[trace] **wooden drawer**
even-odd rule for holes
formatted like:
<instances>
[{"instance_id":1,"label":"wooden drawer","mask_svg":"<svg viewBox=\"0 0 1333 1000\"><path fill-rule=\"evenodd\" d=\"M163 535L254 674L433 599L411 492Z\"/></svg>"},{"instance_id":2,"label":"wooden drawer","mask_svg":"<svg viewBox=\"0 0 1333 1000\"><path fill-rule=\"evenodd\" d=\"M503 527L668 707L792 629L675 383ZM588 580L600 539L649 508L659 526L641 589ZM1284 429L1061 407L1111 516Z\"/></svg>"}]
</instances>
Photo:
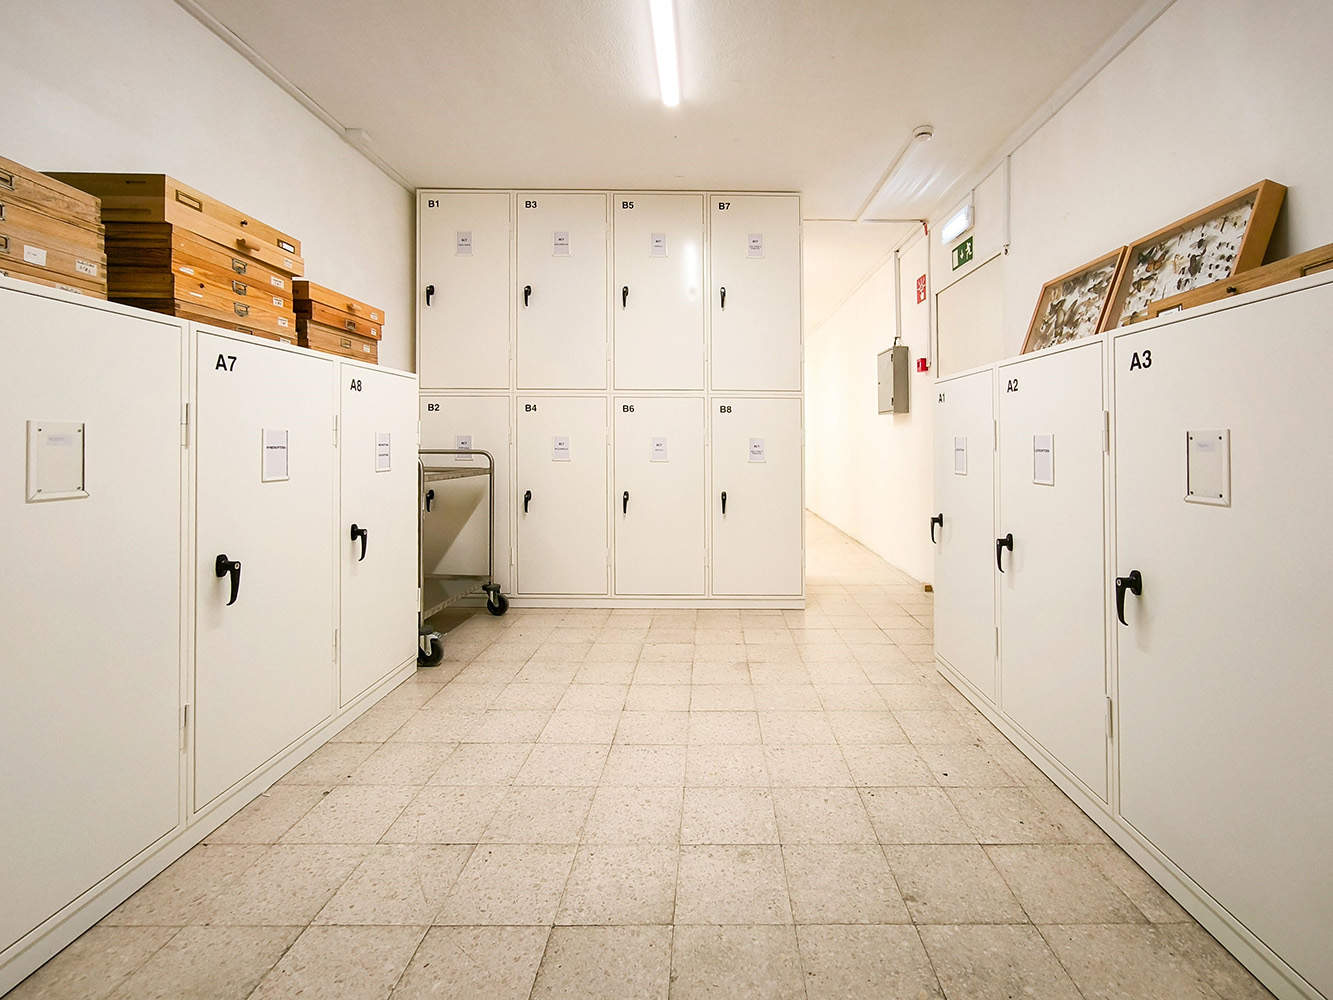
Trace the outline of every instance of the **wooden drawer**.
<instances>
[{"instance_id":1,"label":"wooden drawer","mask_svg":"<svg viewBox=\"0 0 1333 1000\"><path fill-rule=\"evenodd\" d=\"M105 222L166 223L183 227L242 255L262 262L288 275L301 275L304 271L304 263L300 256L300 243L294 238L164 175L137 174L55 173L54 177L99 197L102 203L102 217Z\"/></svg>"},{"instance_id":2,"label":"wooden drawer","mask_svg":"<svg viewBox=\"0 0 1333 1000\"><path fill-rule=\"evenodd\" d=\"M378 340L382 338L381 327L363 318L359 318L325 305L302 298L298 295L295 301L295 311L298 317L310 320L318 324L334 329Z\"/></svg>"},{"instance_id":3,"label":"wooden drawer","mask_svg":"<svg viewBox=\"0 0 1333 1000\"><path fill-rule=\"evenodd\" d=\"M99 198L0 156L0 196L53 217L72 222L80 222L90 227L101 226Z\"/></svg>"},{"instance_id":4,"label":"wooden drawer","mask_svg":"<svg viewBox=\"0 0 1333 1000\"><path fill-rule=\"evenodd\" d=\"M247 315L242 316L233 308L222 307L193 299L187 300L179 299L121 296L111 293L108 297L112 300L120 303L220 327L249 333L266 332L280 338L294 338L293 321L287 318L250 310Z\"/></svg>"},{"instance_id":5,"label":"wooden drawer","mask_svg":"<svg viewBox=\"0 0 1333 1000\"><path fill-rule=\"evenodd\" d=\"M295 296L299 299L309 300L367 321L377 326L382 326L384 322L384 311L309 281L301 280L293 282Z\"/></svg>"},{"instance_id":6,"label":"wooden drawer","mask_svg":"<svg viewBox=\"0 0 1333 1000\"><path fill-rule=\"evenodd\" d=\"M106 278L105 255L87 250L72 250L39 234L26 232L15 227L0 224L0 261L7 263L24 263L63 276L104 287Z\"/></svg>"},{"instance_id":7,"label":"wooden drawer","mask_svg":"<svg viewBox=\"0 0 1333 1000\"><path fill-rule=\"evenodd\" d=\"M378 344L375 339L346 332L303 319L297 319L298 345L329 353L377 364Z\"/></svg>"},{"instance_id":8,"label":"wooden drawer","mask_svg":"<svg viewBox=\"0 0 1333 1000\"><path fill-rule=\"evenodd\" d=\"M0 233L21 233L71 252L84 251L101 255L104 251L104 235L101 227L90 228L84 224L63 221L13 201L0 198Z\"/></svg>"},{"instance_id":9,"label":"wooden drawer","mask_svg":"<svg viewBox=\"0 0 1333 1000\"><path fill-rule=\"evenodd\" d=\"M219 307L225 307L234 302L268 315L279 315L291 320L295 318L287 301L278 294L270 295L265 287L248 285L243 279L231 274L223 274L182 262L173 269L111 267L107 286L114 298L170 298L211 302Z\"/></svg>"},{"instance_id":10,"label":"wooden drawer","mask_svg":"<svg viewBox=\"0 0 1333 1000\"><path fill-rule=\"evenodd\" d=\"M239 255L227 248L178 226L153 223L111 223L107 233L108 257L114 266L155 267L165 271L173 268L173 260L190 258L212 267L215 272L236 274L252 285L265 285L290 303L292 284L291 277L247 256Z\"/></svg>"},{"instance_id":11,"label":"wooden drawer","mask_svg":"<svg viewBox=\"0 0 1333 1000\"><path fill-rule=\"evenodd\" d=\"M103 300L107 298L106 288L104 284L90 280L81 280L54 273L48 269L5 258L0 260L0 275L11 278L33 282L44 286L72 292Z\"/></svg>"},{"instance_id":12,"label":"wooden drawer","mask_svg":"<svg viewBox=\"0 0 1333 1000\"><path fill-rule=\"evenodd\" d=\"M173 300L211 309L234 322L258 325L276 332L294 331L294 315L284 310L275 309L261 300L253 300L237 294L230 286L219 286L206 282L166 275L171 284L154 284L163 278L158 272L130 276L124 271L113 271L107 286L108 296L115 301L138 304L135 300ZM157 306L144 306L161 311Z\"/></svg>"}]
</instances>

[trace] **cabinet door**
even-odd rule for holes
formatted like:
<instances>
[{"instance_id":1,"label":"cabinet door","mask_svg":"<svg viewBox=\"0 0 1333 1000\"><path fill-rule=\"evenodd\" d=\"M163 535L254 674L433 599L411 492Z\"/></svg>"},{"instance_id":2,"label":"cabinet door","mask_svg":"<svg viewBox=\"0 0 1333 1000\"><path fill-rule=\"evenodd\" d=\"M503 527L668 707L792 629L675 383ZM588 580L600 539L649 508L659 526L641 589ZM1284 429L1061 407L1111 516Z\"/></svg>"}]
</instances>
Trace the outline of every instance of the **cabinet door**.
<instances>
[{"instance_id":1,"label":"cabinet door","mask_svg":"<svg viewBox=\"0 0 1333 1000\"><path fill-rule=\"evenodd\" d=\"M517 402L518 471L515 488L518 529L518 590L524 595L604 595L608 592L607 491L607 402L604 398L550 397L520 397Z\"/></svg>"},{"instance_id":2,"label":"cabinet door","mask_svg":"<svg viewBox=\"0 0 1333 1000\"><path fill-rule=\"evenodd\" d=\"M618 595L703 595L705 571L704 401L700 398L617 397L614 403L614 437L615 475L612 501L615 530L615 590Z\"/></svg>"},{"instance_id":3,"label":"cabinet door","mask_svg":"<svg viewBox=\"0 0 1333 1000\"><path fill-rule=\"evenodd\" d=\"M197 405L196 498L197 502L195 804L200 809L332 715L335 698L334 640L337 551L334 546L337 480L333 426L337 398L335 361L245 337L227 337L201 330L197 336L196 401ZM216 575L221 556L241 564L238 598L230 605L230 577Z\"/></svg>"},{"instance_id":4,"label":"cabinet door","mask_svg":"<svg viewBox=\"0 0 1333 1000\"><path fill-rule=\"evenodd\" d=\"M958 672L990 701L996 700L996 647L994 437L994 372L989 370L937 382L934 422L935 511L944 519L935 529L935 645L937 657Z\"/></svg>"},{"instance_id":5,"label":"cabinet door","mask_svg":"<svg viewBox=\"0 0 1333 1000\"><path fill-rule=\"evenodd\" d=\"M1333 995L1333 955L1327 936L1333 921L1333 732L1328 723L1333 684L1328 658L1333 639L1326 589L1333 531L1329 510L1333 471L1322 443L1333 420L1328 383L1333 366L1333 286L1322 285L1116 337L1114 341L1117 537L1115 575L1141 574L1140 596L1125 596L1125 626L1117 625L1121 815L1323 995ZM1256 364L1256 344L1273 363Z\"/></svg>"},{"instance_id":6,"label":"cabinet door","mask_svg":"<svg viewBox=\"0 0 1333 1000\"><path fill-rule=\"evenodd\" d=\"M710 202L711 386L716 390L799 390L801 386L801 262L799 200L796 196L740 195L711 195Z\"/></svg>"},{"instance_id":7,"label":"cabinet door","mask_svg":"<svg viewBox=\"0 0 1333 1000\"><path fill-rule=\"evenodd\" d=\"M615 387L619 389L702 389L704 384L703 196L687 194L619 194L614 196L614 247L615 277L612 290L615 339L614 350Z\"/></svg>"},{"instance_id":8,"label":"cabinet door","mask_svg":"<svg viewBox=\"0 0 1333 1000\"><path fill-rule=\"evenodd\" d=\"M526 389L605 389L607 358L607 199L605 194L556 194L521 191L518 195L518 265L516 307L518 311L518 387Z\"/></svg>"},{"instance_id":9,"label":"cabinet door","mask_svg":"<svg viewBox=\"0 0 1333 1000\"><path fill-rule=\"evenodd\" d=\"M340 703L344 705L415 656L417 629L417 587L418 487L416 438L418 398L417 381L399 373L341 363L339 445L341 476L341 518L336 531L341 560L339 641Z\"/></svg>"},{"instance_id":10,"label":"cabinet door","mask_svg":"<svg viewBox=\"0 0 1333 1000\"><path fill-rule=\"evenodd\" d=\"M710 501L712 525L712 594L722 596L797 596L803 592L802 422L799 398L712 398L712 487Z\"/></svg>"},{"instance_id":11,"label":"cabinet door","mask_svg":"<svg viewBox=\"0 0 1333 1000\"><path fill-rule=\"evenodd\" d=\"M0 349L5 357L6 389L0 396L0 516L5 526L0 602L6 610L0 645L0 897L0 951L6 948L177 826L181 817L182 538L184 333L181 327L0 288ZM35 490L48 484L59 498L43 501ZM75 456L72 463L46 463L46 457ZM42 480L25 486L25 468Z\"/></svg>"},{"instance_id":12,"label":"cabinet door","mask_svg":"<svg viewBox=\"0 0 1333 1000\"><path fill-rule=\"evenodd\" d=\"M1005 713L1103 800L1107 800L1105 474L1102 342L1097 342L999 367L999 515L996 536L1013 535L1013 551L1004 553L1004 572L998 577L1000 617L1000 703Z\"/></svg>"},{"instance_id":13,"label":"cabinet door","mask_svg":"<svg viewBox=\"0 0 1333 1000\"><path fill-rule=\"evenodd\" d=\"M496 396L474 397L423 395L420 405L422 450L471 448L489 452L495 461L494 542L493 576L503 593L512 593L510 532L512 499L510 465L510 399ZM437 485L423 525L423 570L430 575L485 575L489 569L488 548L491 543L489 482L483 477L447 481ZM481 467L485 459L456 456L425 457L428 464L466 468Z\"/></svg>"},{"instance_id":14,"label":"cabinet door","mask_svg":"<svg viewBox=\"0 0 1333 1000\"><path fill-rule=\"evenodd\" d=\"M419 255L418 270L418 367L421 388L507 388L510 383L510 311L512 304L510 195L506 192L424 192L418 194Z\"/></svg>"}]
</instances>

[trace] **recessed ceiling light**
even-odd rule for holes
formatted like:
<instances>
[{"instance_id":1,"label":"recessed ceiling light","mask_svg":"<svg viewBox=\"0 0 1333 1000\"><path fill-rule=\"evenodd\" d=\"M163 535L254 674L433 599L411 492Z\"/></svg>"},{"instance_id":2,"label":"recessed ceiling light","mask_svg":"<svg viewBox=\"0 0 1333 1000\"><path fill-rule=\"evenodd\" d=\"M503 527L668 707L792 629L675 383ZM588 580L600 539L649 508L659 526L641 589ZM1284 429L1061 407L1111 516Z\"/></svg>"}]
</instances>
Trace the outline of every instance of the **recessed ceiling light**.
<instances>
[{"instance_id":1,"label":"recessed ceiling light","mask_svg":"<svg viewBox=\"0 0 1333 1000\"><path fill-rule=\"evenodd\" d=\"M680 90L674 9L672 0L649 0L661 99L665 106L674 107L680 104Z\"/></svg>"}]
</instances>

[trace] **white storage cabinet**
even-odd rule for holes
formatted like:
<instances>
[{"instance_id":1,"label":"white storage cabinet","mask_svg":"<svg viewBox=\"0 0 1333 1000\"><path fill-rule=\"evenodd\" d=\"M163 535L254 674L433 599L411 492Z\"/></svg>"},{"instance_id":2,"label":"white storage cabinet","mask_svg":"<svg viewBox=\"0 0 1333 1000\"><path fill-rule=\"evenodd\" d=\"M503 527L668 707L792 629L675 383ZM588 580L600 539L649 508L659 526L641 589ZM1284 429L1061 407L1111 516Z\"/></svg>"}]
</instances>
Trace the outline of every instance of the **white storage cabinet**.
<instances>
[{"instance_id":1,"label":"white storage cabinet","mask_svg":"<svg viewBox=\"0 0 1333 1000\"><path fill-rule=\"evenodd\" d=\"M408 374L361 363L344 361L339 363L340 408L338 430L341 517L338 524L340 571L338 642L339 664L339 705L344 706L391 673L415 659L417 649L418 525L417 413L419 397L417 381Z\"/></svg>"},{"instance_id":2,"label":"white storage cabinet","mask_svg":"<svg viewBox=\"0 0 1333 1000\"><path fill-rule=\"evenodd\" d=\"M510 383L510 317L513 302L511 272L511 195L507 192L451 192L429 191L418 193L419 257L418 322L418 366L421 388L507 388Z\"/></svg>"},{"instance_id":3,"label":"white storage cabinet","mask_svg":"<svg viewBox=\"0 0 1333 1000\"><path fill-rule=\"evenodd\" d=\"M615 556L615 593L622 595L703 596L705 587L705 464L704 399L696 397L670 398L620 395L614 399L614 487L612 492Z\"/></svg>"},{"instance_id":4,"label":"white storage cabinet","mask_svg":"<svg viewBox=\"0 0 1333 1000\"><path fill-rule=\"evenodd\" d=\"M997 698L996 561L998 549L995 521L995 373L993 367L937 381L934 420L934 465L936 513L930 526L935 546L935 647L937 657L968 681L992 705Z\"/></svg>"}]
</instances>

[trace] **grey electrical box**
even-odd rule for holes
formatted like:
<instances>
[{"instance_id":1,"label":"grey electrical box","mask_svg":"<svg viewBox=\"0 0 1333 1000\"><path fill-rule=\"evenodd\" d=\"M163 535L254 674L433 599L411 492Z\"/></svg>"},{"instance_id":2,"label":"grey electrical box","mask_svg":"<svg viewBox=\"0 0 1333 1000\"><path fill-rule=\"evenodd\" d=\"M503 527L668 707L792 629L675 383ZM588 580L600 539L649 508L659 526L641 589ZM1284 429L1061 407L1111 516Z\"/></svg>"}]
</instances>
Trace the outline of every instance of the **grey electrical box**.
<instances>
[{"instance_id":1,"label":"grey electrical box","mask_svg":"<svg viewBox=\"0 0 1333 1000\"><path fill-rule=\"evenodd\" d=\"M906 413L909 409L909 352L906 346L899 345L882 352L877 356L878 390L878 407L880 413Z\"/></svg>"}]
</instances>

